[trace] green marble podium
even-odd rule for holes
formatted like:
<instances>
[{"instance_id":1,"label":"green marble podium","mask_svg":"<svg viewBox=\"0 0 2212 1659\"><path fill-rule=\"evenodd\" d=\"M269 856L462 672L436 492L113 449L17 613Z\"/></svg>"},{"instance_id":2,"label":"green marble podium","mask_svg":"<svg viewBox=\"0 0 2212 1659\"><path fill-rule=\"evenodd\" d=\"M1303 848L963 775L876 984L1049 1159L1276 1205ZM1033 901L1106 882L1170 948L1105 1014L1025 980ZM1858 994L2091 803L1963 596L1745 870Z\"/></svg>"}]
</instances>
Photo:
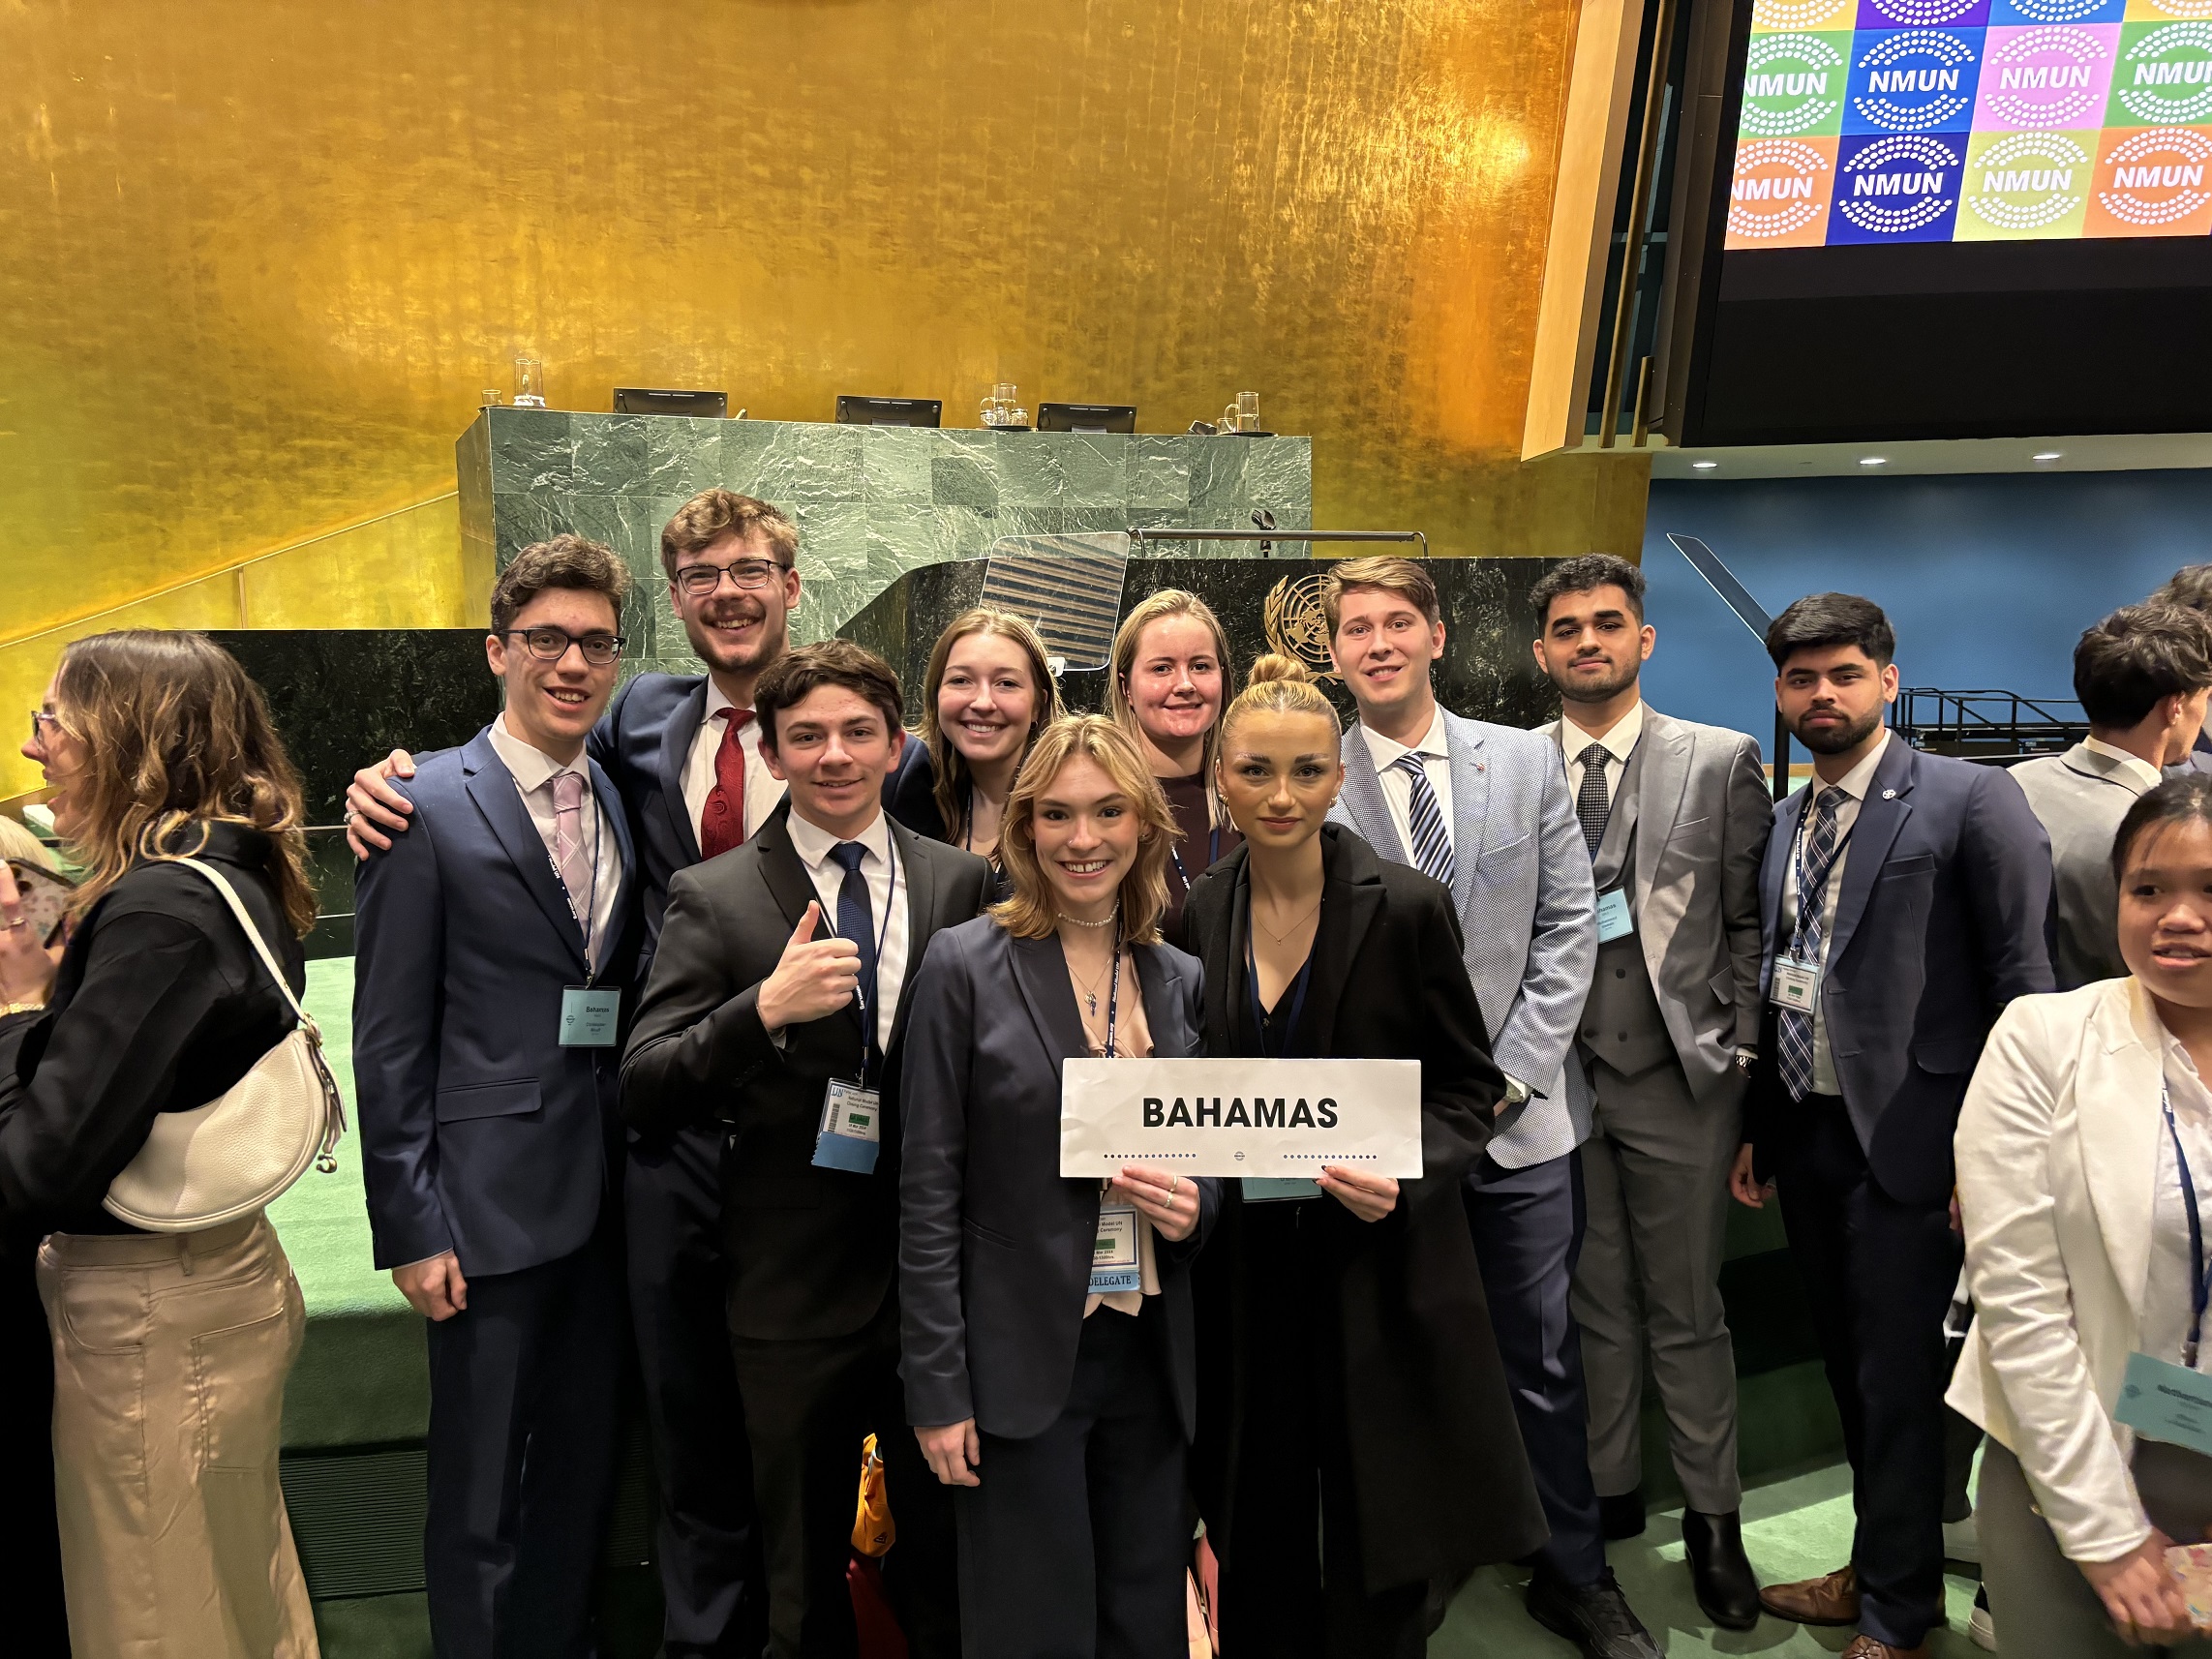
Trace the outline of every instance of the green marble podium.
<instances>
[{"instance_id":1,"label":"green marble podium","mask_svg":"<svg viewBox=\"0 0 2212 1659\"><path fill-rule=\"evenodd\" d=\"M520 548L564 529L587 535L622 553L640 582L624 624L636 668L696 672L680 625L669 610L657 557L659 528L688 496L717 485L771 500L799 524L804 594L794 634L803 641L832 636L907 571L949 560L981 558L1000 535L1163 528L1249 529L1252 511L1264 508L1285 528L1312 525L1311 438L1300 437L1257 437L1008 433L496 408L483 409L455 445L462 528L472 569L499 569ZM1253 543L1176 544L1179 557L1252 557Z\"/></svg>"}]
</instances>

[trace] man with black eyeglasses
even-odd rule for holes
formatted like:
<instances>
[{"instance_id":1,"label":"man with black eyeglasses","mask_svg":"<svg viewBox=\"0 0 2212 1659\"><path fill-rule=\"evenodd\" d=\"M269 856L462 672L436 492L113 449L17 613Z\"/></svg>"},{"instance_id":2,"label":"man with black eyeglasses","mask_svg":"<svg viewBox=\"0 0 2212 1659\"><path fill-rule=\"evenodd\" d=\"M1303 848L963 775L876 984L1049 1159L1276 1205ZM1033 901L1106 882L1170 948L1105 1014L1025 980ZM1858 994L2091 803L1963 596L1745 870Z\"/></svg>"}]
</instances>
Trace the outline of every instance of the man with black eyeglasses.
<instances>
[{"instance_id":1,"label":"man with black eyeglasses","mask_svg":"<svg viewBox=\"0 0 2212 1659\"><path fill-rule=\"evenodd\" d=\"M359 1133L376 1260L426 1320L431 1400L424 1557L434 1646L448 1657L591 1652L591 1593L616 1481L624 1323L619 1045L633 1007L640 927L638 862L621 801L585 743L616 685L626 569L608 548L566 534L520 552L495 586L486 657L504 689L502 712L466 745L425 756L407 790L419 821L394 850L361 866L357 886L353 1056Z\"/></svg>"},{"instance_id":2,"label":"man with black eyeglasses","mask_svg":"<svg viewBox=\"0 0 2212 1659\"><path fill-rule=\"evenodd\" d=\"M664 1650L670 1659L752 1659L766 1644L767 1614L749 1453L726 1335L724 1304L729 1275L720 1221L723 1135L710 1125L630 1136L624 1193L629 1291L661 1499L655 1553L665 1601ZM639 855L644 935L636 980L643 984L654 953L671 880L677 872L737 846L768 820L784 792L761 758L752 698L761 675L788 649L788 618L801 598L797 527L770 503L717 487L691 498L660 533L667 595L705 675L641 674L622 686L590 735L589 751L616 786ZM348 840L361 858L391 847L410 809L392 782L412 774L411 757L401 750L357 775L348 797Z\"/></svg>"}]
</instances>

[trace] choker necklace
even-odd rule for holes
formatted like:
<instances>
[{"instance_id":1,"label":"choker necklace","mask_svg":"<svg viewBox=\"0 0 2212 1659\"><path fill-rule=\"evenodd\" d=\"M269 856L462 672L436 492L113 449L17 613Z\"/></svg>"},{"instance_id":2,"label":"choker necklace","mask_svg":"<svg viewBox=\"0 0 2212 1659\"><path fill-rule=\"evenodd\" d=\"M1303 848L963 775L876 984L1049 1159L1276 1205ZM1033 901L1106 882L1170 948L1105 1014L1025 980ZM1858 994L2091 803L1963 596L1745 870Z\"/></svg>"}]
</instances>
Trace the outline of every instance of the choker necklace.
<instances>
[{"instance_id":1,"label":"choker necklace","mask_svg":"<svg viewBox=\"0 0 2212 1659\"><path fill-rule=\"evenodd\" d=\"M1055 913L1059 921L1084 928L1096 929L1112 925L1118 918L1118 905L1116 911L1105 919L1098 920L1087 920L1069 916L1064 913Z\"/></svg>"}]
</instances>

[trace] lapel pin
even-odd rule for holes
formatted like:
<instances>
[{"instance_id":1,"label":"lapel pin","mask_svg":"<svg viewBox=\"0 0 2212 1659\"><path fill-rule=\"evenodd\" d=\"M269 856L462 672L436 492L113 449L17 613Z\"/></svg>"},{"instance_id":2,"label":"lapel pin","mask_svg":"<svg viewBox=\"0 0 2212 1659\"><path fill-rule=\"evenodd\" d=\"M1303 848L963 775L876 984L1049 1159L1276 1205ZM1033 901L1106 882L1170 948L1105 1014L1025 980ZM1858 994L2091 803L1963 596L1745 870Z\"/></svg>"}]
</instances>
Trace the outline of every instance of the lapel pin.
<instances>
[{"instance_id":1,"label":"lapel pin","mask_svg":"<svg viewBox=\"0 0 2212 1659\"><path fill-rule=\"evenodd\" d=\"M1882 799L1886 800L1893 799L1896 797L1897 791L1893 788L1883 790Z\"/></svg>"}]
</instances>

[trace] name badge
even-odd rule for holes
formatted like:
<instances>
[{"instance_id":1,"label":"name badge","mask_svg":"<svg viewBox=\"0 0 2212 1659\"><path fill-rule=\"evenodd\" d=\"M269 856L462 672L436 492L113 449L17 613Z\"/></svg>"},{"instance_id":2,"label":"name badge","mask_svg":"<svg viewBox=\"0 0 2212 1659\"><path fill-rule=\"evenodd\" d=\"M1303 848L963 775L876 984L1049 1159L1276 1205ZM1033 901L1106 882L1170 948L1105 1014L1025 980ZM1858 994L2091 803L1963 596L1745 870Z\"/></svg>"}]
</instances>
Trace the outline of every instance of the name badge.
<instances>
[{"instance_id":1,"label":"name badge","mask_svg":"<svg viewBox=\"0 0 2212 1659\"><path fill-rule=\"evenodd\" d=\"M2183 1447L2212 1457L2212 1377L2136 1351L2130 1356L2114 1414L2117 1420L2149 1438Z\"/></svg>"},{"instance_id":2,"label":"name badge","mask_svg":"<svg viewBox=\"0 0 2212 1659\"><path fill-rule=\"evenodd\" d=\"M618 1040L621 993L618 987L585 985L563 987L559 1042L563 1047L613 1047Z\"/></svg>"},{"instance_id":3,"label":"name badge","mask_svg":"<svg viewBox=\"0 0 2212 1659\"><path fill-rule=\"evenodd\" d=\"M1606 943L1635 933L1635 921L1625 890L1616 889L1599 893L1597 897L1597 936L1600 943Z\"/></svg>"},{"instance_id":4,"label":"name badge","mask_svg":"<svg viewBox=\"0 0 2212 1659\"><path fill-rule=\"evenodd\" d=\"M1318 1183L1310 1179L1295 1177L1248 1177L1241 1178L1242 1196L1246 1202L1290 1201L1315 1198L1322 1195Z\"/></svg>"},{"instance_id":5,"label":"name badge","mask_svg":"<svg viewBox=\"0 0 2212 1659\"><path fill-rule=\"evenodd\" d=\"M1816 1011L1820 980L1819 964L1779 956L1773 965L1771 1000L1775 1007L1810 1013Z\"/></svg>"},{"instance_id":6,"label":"name badge","mask_svg":"<svg viewBox=\"0 0 2212 1659\"><path fill-rule=\"evenodd\" d=\"M879 1153L881 1136L881 1095L855 1082L833 1080L827 1085L825 1106L812 1163L816 1166L861 1173L872 1173Z\"/></svg>"},{"instance_id":7,"label":"name badge","mask_svg":"<svg viewBox=\"0 0 2212 1659\"><path fill-rule=\"evenodd\" d=\"M1138 1252L1137 1214L1133 1205L1102 1205L1099 1215L1088 1291L1092 1294L1109 1294L1141 1289L1141 1266Z\"/></svg>"}]
</instances>

